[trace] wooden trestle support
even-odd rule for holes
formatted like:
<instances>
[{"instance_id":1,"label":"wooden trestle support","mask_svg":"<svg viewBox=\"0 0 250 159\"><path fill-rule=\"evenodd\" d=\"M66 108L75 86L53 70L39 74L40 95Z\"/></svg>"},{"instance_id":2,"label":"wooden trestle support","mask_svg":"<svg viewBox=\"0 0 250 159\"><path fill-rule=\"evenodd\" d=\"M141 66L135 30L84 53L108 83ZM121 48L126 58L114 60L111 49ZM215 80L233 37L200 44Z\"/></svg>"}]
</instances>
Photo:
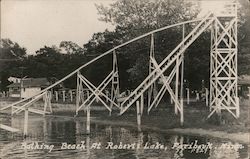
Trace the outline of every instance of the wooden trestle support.
<instances>
[{"instance_id":1,"label":"wooden trestle support","mask_svg":"<svg viewBox=\"0 0 250 159\"><path fill-rule=\"evenodd\" d=\"M148 113L156 103L158 105L166 90L167 90L173 100L175 104L175 113L180 115L180 122L182 126L184 121L183 107L183 103L182 95L180 95L179 86L180 79L183 79L183 77L179 78L180 74L179 68L181 67L181 64L183 64L184 52L198 37L201 34L211 25L214 20L212 13L209 13L204 19L200 21L198 25L187 35L183 34L184 36L182 42L163 60L159 65L151 55L150 59L153 65L154 69L146 78L121 104L121 110L120 114L122 114L135 102L150 88L155 81L160 79L163 83L163 85L151 104L148 108ZM172 89L170 84L175 76L175 87L176 88ZM154 40L151 40L151 47L155 46L152 44ZM167 76L167 70L170 70L170 72ZM170 66L174 66L173 70ZM155 37L152 34L151 38ZM183 87L183 84L180 86ZM150 49L153 50L153 48Z\"/></svg>"},{"instance_id":2,"label":"wooden trestle support","mask_svg":"<svg viewBox=\"0 0 250 159\"><path fill-rule=\"evenodd\" d=\"M239 101L237 89L237 77L238 79L237 70L237 54L238 50L237 45L238 47L237 36L237 5L234 3L227 6L227 13L219 14L215 14L215 20L212 26L211 31L211 49L210 72L210 109L211 113L209 114L208 118L216 112L220 116L222 110L226 110L232 114L236 118L238 118L240 114L239 107Z\"/></svg>"},{"instance_id":3,"label":"wooden trestle support","mask_svg":"<svg viewBox=\"0 0 250 159\"><path fill-rule=\"evenodd\" d=\"M166 91L174 103L175 114L180 115L180 124L183 125L184 119L183 104L184 54L186 49L205 31L211 27L211 39L210 94L210 108L211 112L208 118L215 112L220 115L222 110L226 110L232 114L235 118L239 117L239 102L237 90L237 11L236 4L232 4L229 14L217 14L209 13L202 19L188 21L164 27L150 32L140 36L113 48L81 66L60 80L31 97L14 103L1 109L1 111L12 107L12 115L25 111L24 124L24 134L27 135L28 125L28 113L31 112L44 115L52 112L50 90L57 85L71 77L77 74L76 105L76 117L82 108L86 113L87 118L86 127L86 132L90 134L90 116L91 106L95 100L103 104L111 115L114 106L119 110L121 115L127 111L132 105L136 105L138 130L140 130L141 123L141 119L144 109L144 97L147 97L147 112L149 113L153 108L158 106ZM117 54L116 50L133 42L141 39L145 37L149 37L151 41L149 53L149 74L142 83L129 94L122 102L118 101L120 95L119 88L119 79L117 58ZM165 59L158 63L155 58L155 39L154 35L159 32L176 26L182 26L182 40L173 51L169 53ZM80 71L87 66L109 54L112 54L113 65L112 70L98 86L93 85L87 78L82 75ZM43 111L30 108L30 106L43 97L45 103ZM198 23L190 32L185 32L185 24L189 23ZM157 90L156 85L159 80L162 84L161 88ZM208 95L208 90L206 90L206 98ZM112 88L108 94L108 88ZM189 88L187 92L189 97ZM47 107L50 110L47 112ZM88 91L86 93L86 87ZM208 103L206 100L206 106Z\"/></svg>"}]
</instances>

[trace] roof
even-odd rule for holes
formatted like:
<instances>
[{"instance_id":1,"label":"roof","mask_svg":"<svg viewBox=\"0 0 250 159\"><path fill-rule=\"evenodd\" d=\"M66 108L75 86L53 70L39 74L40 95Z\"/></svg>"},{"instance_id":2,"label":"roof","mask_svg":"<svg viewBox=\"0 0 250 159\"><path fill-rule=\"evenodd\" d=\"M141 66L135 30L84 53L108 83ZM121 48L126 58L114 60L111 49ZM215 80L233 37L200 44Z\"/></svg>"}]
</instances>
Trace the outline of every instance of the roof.
<instances>
[{"instance_id":1,"label":"roof","mask_svg":"<svg viewBox=\"0 0 250 159\"><path fill-rule=\"evenodd\" d=\"M26 78L22 80L23 84L24 89L25 88L30 87L45 87L50 85L50 82L46 79L48 78ZM20 87L20 83L13 83L7 86L9 88Z\"/></svg>"}]
</instances>

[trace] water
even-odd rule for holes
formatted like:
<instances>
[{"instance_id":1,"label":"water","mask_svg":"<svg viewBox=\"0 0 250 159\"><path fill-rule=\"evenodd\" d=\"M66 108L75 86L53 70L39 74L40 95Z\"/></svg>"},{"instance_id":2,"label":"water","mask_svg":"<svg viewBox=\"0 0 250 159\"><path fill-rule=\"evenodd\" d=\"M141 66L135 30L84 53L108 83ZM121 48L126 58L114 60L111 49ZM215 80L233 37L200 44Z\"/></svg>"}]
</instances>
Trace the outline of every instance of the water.
<instances>
[{"instance_id":1,"label":"water","mask_svg":"<svg viewBox=\"0 0 250 159\"><path fill-rule=\"evenodd\" d=\"M196 136L182 135L165 133L148 130L142 130L142 132L138 132L136 128L106 124L95 122L97 123L91 122L91 134L87 135L83 134L86 128L85 121L66 117L45 117L29 116L29 137L23 139L22 135L14 133L10 133L4 130L0 130L0 158L7 159L21 159L25 158L30 159L52 159L59 158L72 159L83 158L94 159L96 158L113 159L117 158L122 159L156 159L160 158L167 159L179 158L188 159L224 159L247 158L247 153L248 149L247 145L222 139L209 138ZM10 125L21 130L23 126L23 116L11 117L1 114L0 120L2 124ZM203 144L204 147L200 149L196 148L196 149L177 150L178 144L194 144L196 141L197 146ZM127 147L120 149L114 149L119 147L120 142ZM231 147L222 148L223 144L231 145ZM78 149L74 149L77 143L79 145ZM70 149L65 149L66 145L69 146ZM242 148L236 146L241 144ZM147 149L150 145L152 149ZM159 147L153 147L158 144ZM33 145L41 146L40 148ZM208 147L210 143L211 148Z\"/></svg>"}]
</instances>

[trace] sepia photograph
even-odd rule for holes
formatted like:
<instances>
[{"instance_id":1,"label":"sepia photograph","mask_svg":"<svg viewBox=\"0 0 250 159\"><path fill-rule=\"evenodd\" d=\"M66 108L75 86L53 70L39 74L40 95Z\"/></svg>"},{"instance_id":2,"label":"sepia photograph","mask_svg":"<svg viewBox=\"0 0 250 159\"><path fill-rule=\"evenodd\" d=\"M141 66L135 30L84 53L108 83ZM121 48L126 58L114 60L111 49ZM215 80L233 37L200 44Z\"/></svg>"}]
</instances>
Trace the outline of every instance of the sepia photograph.
<instances>
[{"instance_id":1,"label":"sepia photograph","mask_svg":"<svg viewBox=\"0 0 250 159\"><path fill-rule=\"evenodd\" d=\"M250 159L250 27L250 0L244 0L0 0L0 159L158 159Z\"/></svg>"}]
</instances>

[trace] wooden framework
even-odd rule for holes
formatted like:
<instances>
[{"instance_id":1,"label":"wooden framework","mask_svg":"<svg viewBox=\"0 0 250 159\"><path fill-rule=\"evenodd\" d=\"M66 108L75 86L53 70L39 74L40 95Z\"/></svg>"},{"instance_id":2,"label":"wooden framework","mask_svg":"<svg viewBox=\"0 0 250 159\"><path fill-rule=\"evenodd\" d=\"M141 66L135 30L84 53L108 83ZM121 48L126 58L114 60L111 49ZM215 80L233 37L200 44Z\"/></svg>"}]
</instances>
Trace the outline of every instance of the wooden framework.
<instances>
[{"instance_id":1,"label":"wooden framework","mask_svg":"<svg viewBox=\"0 0 250 159\"><path fill-rule=\"evenodd\" d=\"M51 101L51 95L50 90L57 85L74 75L77 75L76 104L76 117L81 109L85 110L87 118L87 126L86 131L90 134L90 114L91 106L94 101L98 101L104 105L111 115L114 106L119 110L121 115L127 111L132 105L136 105L137 115L138 130L140 130L141 120L144 108L144 97L147 97L148 114L153 107L157 107L166 92L168 92L172 101L174 102L175 114L180 114L180 122L182 126L184 121L183 102L183 96L184 54L186 49L206 30L212 26L211 41L211 64L210 99L210 107L211 113L208 117L215 113L220 114L223 109L228 110L235 118L239 117L239 104L237 90L237 14L235 8L230 8L229 14L215 15L212 13L207 14L203 19L193 20L180 23L164 27L150 32L117 46L86 63L63 78L30 98L23 99L1 109L1 111L12 107L12 115L25 111L24 124L24 134L27 135L28 124L28 113L31 112L44 115L52 112ZM116 50L133 42L141 39L145 37L151 37L149 57L149 74L141 84L120 103L118 99L120 95L119 88L119 76ZM182 26L182 40L172 52L164 59L159 64L156 60L154 55L155 49L155 42L154 35L159 32L177 26ZM82 75L80 71L87 66L109 54L112 54L113 65L112 70L98 86L93 85L87 78ZM45 103L43 111L30 108L30 106L43 97ZM185 24L198 23L188 34L185 30ZM156 87L157 81L162 83L162 86L157 92ZM109 87L111 85L110 93L108 93ZM187 91L189 97L189 88ZM47 107L50 110L47 112ZM208 96L207 90L206 97ZM20 104L24 105L18 106Z\"/></svg>"},{"instance_id":2,"label":"wooden framework","mask_svg":"<svg viewBox=\"0 0 250 159\"><path fill-rule=\"evenodd\" d=\"M110 106L111 109L110 114L110 116L112 111L113 105L113 103L117 103L119 105L118 99L120 94L119 87L120 89L119 84L119 78L118 69L117 56L115 50L113 52L113 71L112 71L113 73L111 89L111 100L113 101Z\"/></svg>"},{"instance_id":3,"label":"wooden framework","mask_svg":"<svg viewBox=\"0 0 250 159\"><path fill-rule=\"evenodd\" d=\"M211 30L211 51L210 74L210 109L211 113L209 114L208 118L216 112L220 116L222 110L226 110L230 113L236 118L240 117L239 116L239 100L237 90L237 54L238 50L237 45L237 8L236 4L232 4L227 6L227 12L220 14L215 15L215 20Z\"/></svg>"},{"instance_id":4,"label":"wooden framework","mask_svg":"<svg viewBox=\"0 0 250 159\"><path fill-rule=\"evenodd\" d=\"M209 13L205 18L200 21L198 25L192 30L174 50L159 64L151 57L151 60L154 64L155 69L151 72L141 84L121 103L121 109L120 114L122 114L131 106L143 95L156 80L160 78L163 82L171 97L175 103L175 113L180 113L180 121L182 125L184 120L183 109L183 99L179 100L179 90L178 86L179 80L179 67L183 60L183 55L185 50L197 39L199 35L205 31L212 23L214 20L212 13ZM175 69L170 72L174 74L175 74L176 83L175 88L175 94L172 88L170 86L170 81L165 77L164 73L172 67L169 66L172 66L175 65ZM149 112L152 106L148 108ZM171 77L170 74L168 77L172 78ZM158 100L160 99L155 99Z\"/></svg>"},{"instance_id":5,"label":"wooden framework","mask_svg":"<svg viewBox=\"0 0 250 159\"><path fill-rule=\"evenodd\" d=\"M5 107L1 109L0 109L1 111L5 110L9 108L11 108L11 114L13 115L18 114L23 111L24 111L24 125L23 132L24 136L27 136L28 134L28 120L29 112L42 115L45 116L46 114L50 114L52 113L51 98L51 93L50 91L46 91L41 94L32 98L27 102L21 106L19 106L17 105L24 103L19 101ZM29 108L37 101L42 99L44 101L43 110L42 110L35 108ZM49 111L46 110L49 108Z\"/></svg>"}]
</instances>

